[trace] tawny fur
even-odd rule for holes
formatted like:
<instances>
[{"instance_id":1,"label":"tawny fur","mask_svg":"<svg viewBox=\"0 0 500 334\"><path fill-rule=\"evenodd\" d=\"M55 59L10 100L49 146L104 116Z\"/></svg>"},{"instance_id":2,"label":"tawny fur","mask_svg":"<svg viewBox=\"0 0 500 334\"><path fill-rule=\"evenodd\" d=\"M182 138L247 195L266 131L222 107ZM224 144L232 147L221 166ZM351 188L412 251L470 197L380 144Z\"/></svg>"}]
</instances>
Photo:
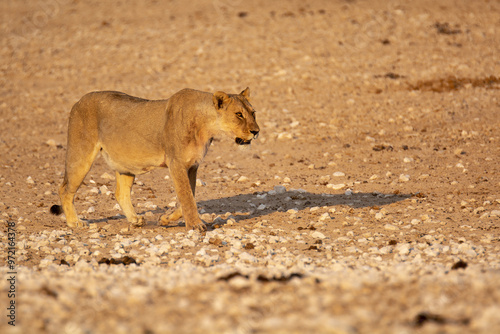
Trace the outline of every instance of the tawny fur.
<instances>
[{"instance_id":1,"label":"tawny fur","mask_svg":"<svg viewBox=\"0 0 500 334\"><path fill-rule=\"evenodd\" d=\"M234 138L236 143L242 145L249 144L259 133L254 110L249 101L249 88L238 94L227 94L223 92L209 93L188 89L181 90L168 99L152 101L130 96L124 93L107 91L90 93L84 96L72 108L69 120L66 162L64 179L59 191L62 206L55 205L49 210L54 214L65 213L68 226L73 227L84 225L78 218L74 205L75 194L100 152L108 164L116 173L116 198L128 221L133 225L140 226L144 225L144 219L136 214L130 198L131 189L136 175L142 174L156 168L169 168L180 205L170 216L161 216L160 224L166 224L184 216L187 229L206 230L205 226L199 217L195 200L196 177L198 166L206 154L212 140L221 131Z\"/></svg>"}]
</instances>

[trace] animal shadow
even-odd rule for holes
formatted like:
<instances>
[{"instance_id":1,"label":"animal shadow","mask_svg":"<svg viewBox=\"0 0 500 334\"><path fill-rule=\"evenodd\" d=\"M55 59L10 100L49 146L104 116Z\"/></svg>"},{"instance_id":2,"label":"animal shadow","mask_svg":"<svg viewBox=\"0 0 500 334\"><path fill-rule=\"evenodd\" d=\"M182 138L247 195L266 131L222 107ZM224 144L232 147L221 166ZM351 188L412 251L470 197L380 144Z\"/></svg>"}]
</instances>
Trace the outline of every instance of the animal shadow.
<instances>
[{"instance_id":1,"label":"animal shadow","mask_svg":"<svg viewBox=\"0 0 500 334\"><path fill-rule=\"evenodd\" d=\"M326 206L330 207L347 206L355 209L375 206L380 207L404 200L410 198L412 194L392 194L370 193L334 194L319 194L302 191L293 190L274 194L265 193L244 194L199 202L199 206L209 213L222 214L229 212L242 212L246 214L236 216L235 220L247 219L264 216L277 212L285 212L291 209L295 209L299 211L309 208Z\"/></svg>"},{"instance_id":2,"label":"animal shadow","mask_svg":"<svg viewBox=\"0 0 500 334\"><path fill-rule=\"evenodd\" d=\"M367 193L337 194L311 193L301 190L292 190L277 193L275 192L258 192L250 194L244 194L202 201L198 201L198 207L203 208L206 213L213 213L217 215L222 215L230 211L236 221L265 216L277 212L285 212L291 209L299 211L314 207L332 207L347 206L355 209L375 206L380 207L401 201L413 196L410 194L395 194ZM98 223L105 222L109 220L120 220L125 218L122 214L117 216L109 217L102 219L91 219L87 221L90 223ZM168 228L185 226L182 217L178 222L162 227ZM148 221L143 228L153 228L158 227L158 222ZM165 214L169 209L159 209L149 211L156 215L159 214ZM138 213L144 215L147 211Z\"/></svg>"}]
</instances>

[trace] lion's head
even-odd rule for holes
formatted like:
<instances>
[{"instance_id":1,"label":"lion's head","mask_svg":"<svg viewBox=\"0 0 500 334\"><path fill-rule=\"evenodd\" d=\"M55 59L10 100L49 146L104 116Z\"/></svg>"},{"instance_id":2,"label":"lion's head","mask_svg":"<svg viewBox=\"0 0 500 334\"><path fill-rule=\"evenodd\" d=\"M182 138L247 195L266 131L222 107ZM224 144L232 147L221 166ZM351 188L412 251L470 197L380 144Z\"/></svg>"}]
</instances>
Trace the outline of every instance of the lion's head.
<instances>
[{"instance_id":1,"label":"lion's head","mask_svg":"<svg viewBox=\"0 0 500 334\"><path fill-rule=\"evenodd\" d=\"M219 114L220 127L226 133L234 137L236 144L241 145L249 145L252 139L257 138L260 130L255 117L255 111L249 101L250 93L250 89L247 88L239 94L229 94L219 91L213 94L213 101L215 108Z\"/></svg>"}]
</instances>

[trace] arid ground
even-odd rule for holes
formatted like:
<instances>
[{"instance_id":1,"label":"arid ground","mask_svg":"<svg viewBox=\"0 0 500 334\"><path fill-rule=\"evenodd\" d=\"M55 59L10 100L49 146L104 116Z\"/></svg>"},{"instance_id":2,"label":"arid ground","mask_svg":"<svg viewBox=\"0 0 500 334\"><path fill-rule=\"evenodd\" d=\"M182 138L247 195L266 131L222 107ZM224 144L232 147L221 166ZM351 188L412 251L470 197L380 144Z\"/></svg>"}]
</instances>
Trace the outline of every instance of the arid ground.
<instances>
[{"instance_id":1,"label":"arid ground","mask_svg":"<svg viewBox=\"0 0 500 334\"><path fill-rule=\"evenodd\" d=\"M25 0L0 2L0 276L1 333L499 333L500 325L500 0L386 1L379 0L257 1L226 0L164 1ZM59 202L58 189L63 177L69 109L82 95L94 90L114 90L149 99L167 98L182 88L237 93L249 86L262 133L249 150L240 150L231 137L217 137L198 172L197 202L201 217L209 227L205 235L186 230L183 222L167 227L158 226L158 218L178 205L168 169L158 169L136 178L133 190L134 206L148 220L144 228L130 228L114 198L114 174L101 158L96 161L75 199L78 214L89 224L82 228L67 228L64 218L50 215L49 208Z\"/></svg>"}]
</instances>

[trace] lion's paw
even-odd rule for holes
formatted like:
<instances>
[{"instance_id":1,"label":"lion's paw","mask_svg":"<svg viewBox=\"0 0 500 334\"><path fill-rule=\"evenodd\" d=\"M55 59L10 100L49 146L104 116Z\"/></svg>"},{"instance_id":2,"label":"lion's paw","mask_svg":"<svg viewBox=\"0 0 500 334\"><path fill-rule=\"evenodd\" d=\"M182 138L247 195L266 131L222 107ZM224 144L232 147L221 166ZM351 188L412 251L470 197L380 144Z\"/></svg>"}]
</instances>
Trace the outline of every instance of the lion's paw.
<instances>
[{"instance_id":1,"label":"lion's paw","mask_svg":"<svg viewBox=\"0 0 500 334\"><path fill-rule=\"evenodd\" d=\"M78 220L74 222L67 222L68 227L73 228L79 228L87 226L87 223L84 222L80 220Z\"/></svg>"},{"instance_id":2,"label":"lion's paw","mask_svg":"<svg viewBox=\"0 0 500 334\"><path fill-rule=\"evenodd\" d=\"M144 226L146 223L145 219L143 218L145 217L139 216L136 221L131 223L132 226L136 228L138 228Z\"/></svg>"},{"instance_id":3,"label":"lion's paw","mask_svg":"<svg viewBox=\"0 0 500 334\"><path fill-rule=\"evenodd\" d=\"M192 226L187 226L188 229L192 229L201 233L203 233L207 231L207 229L206 225L202 222L199 223Z\"/></svg>"}]
</instances>

